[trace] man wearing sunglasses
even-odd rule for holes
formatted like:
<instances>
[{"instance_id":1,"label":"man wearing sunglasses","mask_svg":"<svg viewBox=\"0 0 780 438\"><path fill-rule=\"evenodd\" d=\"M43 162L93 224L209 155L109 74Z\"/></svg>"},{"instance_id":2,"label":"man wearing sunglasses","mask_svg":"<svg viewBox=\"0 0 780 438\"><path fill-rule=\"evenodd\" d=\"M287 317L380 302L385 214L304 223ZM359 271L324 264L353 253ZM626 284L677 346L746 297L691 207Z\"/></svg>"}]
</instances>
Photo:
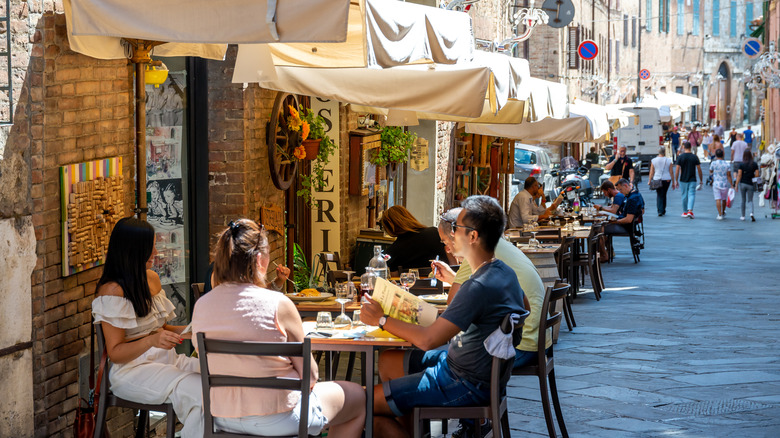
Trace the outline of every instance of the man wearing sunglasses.
<instances>
[{"instance_id":1,"label":"man wearing sunglasses","mask_svg":"<svg viewBox=\"0 0 780 438\"><path fill-rule=\"evenodd\" d=\"M495 199L487 196L472 196L463 201L462 210L452 225L454 235L451 248L454 255L466 259L474 268L470 279L464 282L444 313L429 328L411 324L384 315L380 304L370 299L363 307L361 319L367 324L377 326L411 342L421 350L391 351L383 353L378 363L383 383L375 388L375 432L382 437L407 436L406 431L394 418L408 415L415 406L464 406L487 403L490 395L490 377L492 358L483 345L486 338L496 329L507 314L524 312L524 295L513 270L493 255L505 227L505 214ZM435 350L448 342L447 350Z\"/></svg>"}]
</instances>

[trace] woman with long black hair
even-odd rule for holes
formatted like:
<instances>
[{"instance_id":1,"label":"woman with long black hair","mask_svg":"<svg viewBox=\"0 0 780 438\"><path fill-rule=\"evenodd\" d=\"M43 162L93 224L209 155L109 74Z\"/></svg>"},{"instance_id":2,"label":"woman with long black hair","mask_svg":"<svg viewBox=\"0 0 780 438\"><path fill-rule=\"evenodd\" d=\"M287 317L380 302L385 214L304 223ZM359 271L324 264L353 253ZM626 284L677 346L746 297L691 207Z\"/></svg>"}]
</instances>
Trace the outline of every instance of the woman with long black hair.
<instances>
[{"instance_id":1,"label":"woman with long black hair","mask_svg":"<svg viewBox=\"0 0 780 438\"><path fill-rule=\"evenodd\" d=\"M97 296L91 304L95 324L100 323L104 334L107 354L113 364L110 375L111 390L117 396L132 401L151 404L172 403L178 419L183 423L182 438L199 437L203 436L202 394L198 360L176 353L173 348L192 334L180 334L185 327L167 325L175 316L175 307L167 298L157 274L150 269L155 253L155 230L149 223L129 216L117 222L111 234L102 275L96 287Z\"/></svg>"},{"instance_id":2,"label":"woman with long black hair","mask_svg":"<svg viewBox=\"0 0 780 438\"><path fill-rule=\"evenodd\" d=\"M759 167L753 159L752 153L750 149L746 149L743 154L742 161L738 167L737 176L735 185L738 185L738 190L741 195L741 215L740 220L745 220L746 206L748 203L750 207L750 215L751 221L755 222L753 197L754 195L754 185L753 178L759 177Z\"/></svg>"}]
</instances>

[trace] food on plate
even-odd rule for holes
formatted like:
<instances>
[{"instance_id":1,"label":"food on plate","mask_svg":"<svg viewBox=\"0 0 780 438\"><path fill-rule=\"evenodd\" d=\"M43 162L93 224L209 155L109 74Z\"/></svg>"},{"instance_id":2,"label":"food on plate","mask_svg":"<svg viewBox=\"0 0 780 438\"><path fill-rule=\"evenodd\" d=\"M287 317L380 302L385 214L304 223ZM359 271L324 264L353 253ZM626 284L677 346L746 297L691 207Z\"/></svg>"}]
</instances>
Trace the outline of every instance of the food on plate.
<instances>
[{"instance_id":1,"label":"food on plate","mask_svg":"<svg viewBox=\"0 0 780 438\"><path fill-rule=\"evenodd\" d=\"M290 294L291 296L302 297L317 297L321 295L321 293L317 290L312 288L302 289L299 293Z\"/></svg>"}]
</instances>

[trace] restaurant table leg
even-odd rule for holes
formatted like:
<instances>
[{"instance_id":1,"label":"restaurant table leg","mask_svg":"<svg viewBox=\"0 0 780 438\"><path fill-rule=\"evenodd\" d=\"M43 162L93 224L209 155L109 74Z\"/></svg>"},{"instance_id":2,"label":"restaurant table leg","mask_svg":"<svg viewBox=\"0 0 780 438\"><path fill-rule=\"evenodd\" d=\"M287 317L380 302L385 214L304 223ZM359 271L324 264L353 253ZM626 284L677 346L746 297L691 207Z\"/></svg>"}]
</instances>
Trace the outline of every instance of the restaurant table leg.
<instances>
[{"instance_id":1,"label":"restaurant table leg","mask_svg":"<svg viewBox=\"0 0 780 438\"><path fill-rule=\"evenodd\" d=\"M365 438L373 438L373 418L374 396L374 368L375 364L374 355L374 348L371 348L364 352L365 356L365 366L363 371L366 381L366 421Z\"/></svg>"}]
</instances>

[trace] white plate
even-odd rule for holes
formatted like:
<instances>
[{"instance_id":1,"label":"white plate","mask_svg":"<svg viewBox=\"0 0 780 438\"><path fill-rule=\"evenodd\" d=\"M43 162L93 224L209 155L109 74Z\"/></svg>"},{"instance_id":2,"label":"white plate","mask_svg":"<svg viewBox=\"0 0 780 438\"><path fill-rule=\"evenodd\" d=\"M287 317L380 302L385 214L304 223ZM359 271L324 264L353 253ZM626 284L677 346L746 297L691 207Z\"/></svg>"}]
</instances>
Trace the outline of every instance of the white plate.
<instances>
[{"instance_id":1,"label":"white plate","mask_svg":"<svg viewBox=\"0 0 780 438\"><path fill-rule=\"evenodd\" d=\"M434 304L447 304L447 300L448 298L447 294L434 294L432 295L420 295L419 298L429 303Z\"/></svg>"},{"instance_id":2,"label":"white plate","mask_svg":"<svg viewBox=\"0 0 780 438\"><path fill-rule=\"evenodd\" d=\"M313 302L320 301L324 301L334 296L330 293L322 293L318 296L297 296L294 294L284 294L294 302L302 302L313 301Z\"/></svg>"}]
</instances>

